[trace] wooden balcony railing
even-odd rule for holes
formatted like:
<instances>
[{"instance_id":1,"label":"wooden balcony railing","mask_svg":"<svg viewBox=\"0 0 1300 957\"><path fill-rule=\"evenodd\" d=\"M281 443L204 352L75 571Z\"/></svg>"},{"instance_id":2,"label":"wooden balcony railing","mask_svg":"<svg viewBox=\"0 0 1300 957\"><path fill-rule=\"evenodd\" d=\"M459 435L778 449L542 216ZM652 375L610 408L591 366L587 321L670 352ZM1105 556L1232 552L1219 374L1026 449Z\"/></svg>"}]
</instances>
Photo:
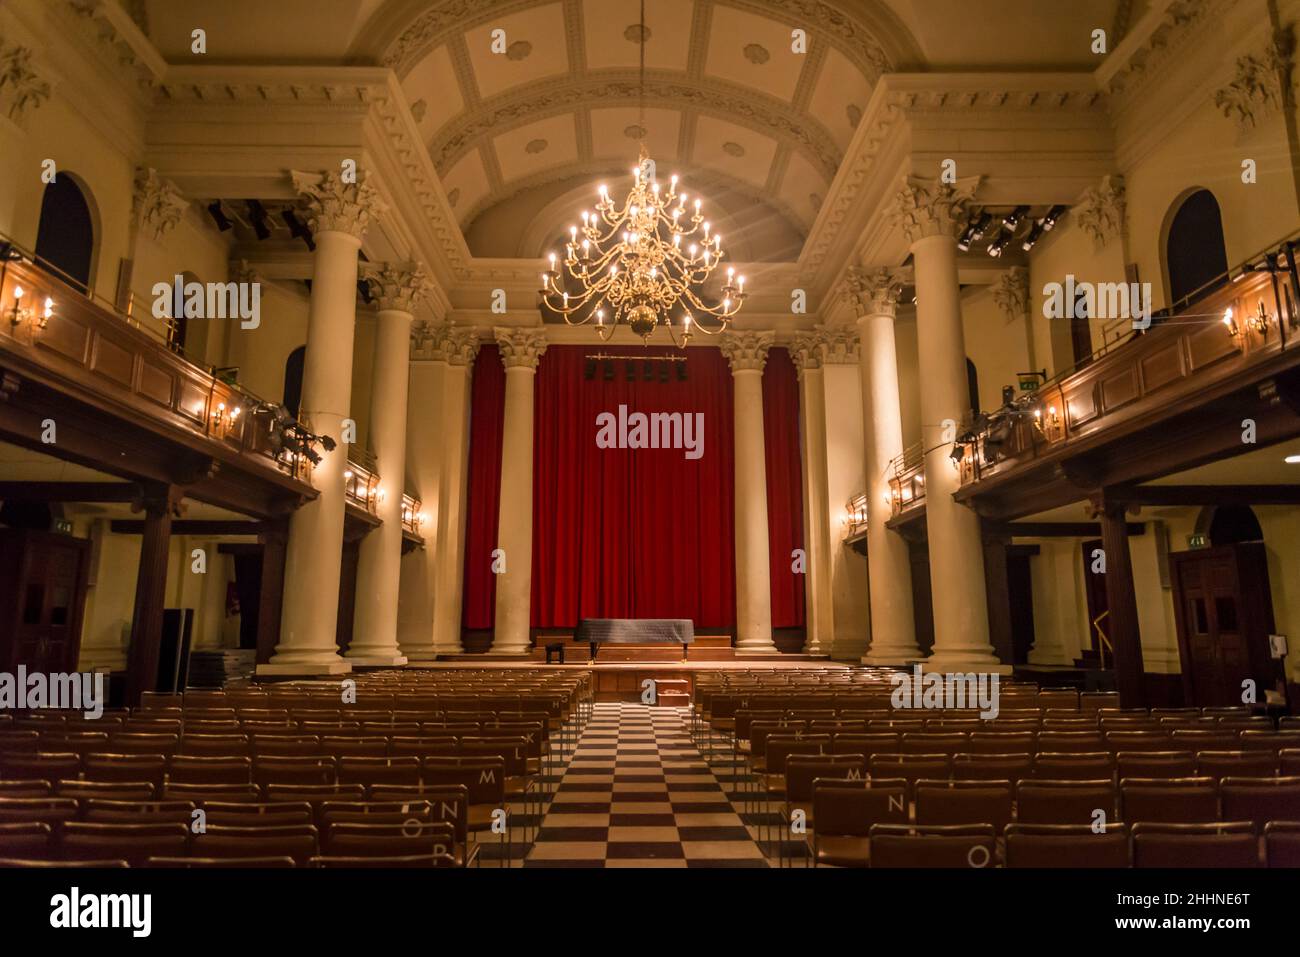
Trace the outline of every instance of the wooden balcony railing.
<instances>
[{"instance_id":1,"label":"wooden balcony railing","mask_svg":"<svg viewBox=\"0 0 1300 957\"><path fill-rule=\"evenodd\" d=\"M428 520L426 515L422 512L422 502L407 492L403 495L401 517L402 525L405 532L418 537L422 537Z\"/></svg>"},{"instance_id":2,"label":"wooden balcony railing","mask_svg":"<svg viewBox=\"0 0 1300 957\"><path fill-rule=\"evenodd\" d=\"M846 505L845 527L844 540L855 540L866 533L868 522L868 507L867 494L863 492L852 497Z\"/></svg>"},{"instance_id":3,"label":"wooden balcony railing","mask_svg":"<svg viewBox=\"0 0 1300 957\"><path fill-rule=\"evenodd\" d=\"M890 479L891 511L894 516L923 503L925 498L924 459L924 450L921 442L907 448L889 464Z\"/></svg>"},{"instance_id":4,"label":"wooden balcony railing","mask_svg":"<svg viewBox=\"0 0 1300 957\"><path fill-rule=\"evenodd\" d=\"M1300 337L1293 277L1284 272L1244 272L1236 280L1211 290L1145 332L1107 350L1094 361L1020 398L1014 408L995 415L972 439L959 447L962 486L1007 473L1027 462L1063 452L1070 445L1102 439L1104 433L1120 434L1126 426L1137 428L1149 416L1194 402L1198 393L1246 376L1252 368L1296 347Z\"/></svg>"},{"instance_id":5,"label":"wooden balcony railing","mask_svg":"<svg viewBox=\"0 0 1300 957\"><path fill-rule=\"evenodd\" d=\"M299 455L283 451L276 444L275 406L192 362L102 300L90 298L76 286L35 263L32 255L0 238L0 353L17 371L45 378L62 391L126 419L169 427L191 437L200 437L244 458L250 466L269 467L310 485L311 466Z\"/></svg>"},{"instance_id":6,"label":"wooden balcony railing","mask_svg":"<svg viewBox=\"0 0 1300 957\"><path fill-rule=\"evenodd\" d=\"M373 469L373 458L354 451L350 457L344 475L346 501L371 515L377 515L379 502L387 494L387 490L381 487L380 478ZM355 460L358 458L366 459L365 463Z\"/></svg>"}]
</instances>

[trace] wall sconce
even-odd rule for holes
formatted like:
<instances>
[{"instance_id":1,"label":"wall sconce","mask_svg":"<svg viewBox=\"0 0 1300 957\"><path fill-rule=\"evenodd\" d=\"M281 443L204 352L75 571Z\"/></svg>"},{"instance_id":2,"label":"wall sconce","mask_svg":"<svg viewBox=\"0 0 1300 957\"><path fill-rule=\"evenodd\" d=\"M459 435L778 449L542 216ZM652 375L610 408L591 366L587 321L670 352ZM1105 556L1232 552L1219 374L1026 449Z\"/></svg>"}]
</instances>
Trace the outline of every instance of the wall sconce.
<instances>
[{"instance_id":1,"label":"wall sconce","mask_svg":"<svg viewBox=\"0 0 1300 957\"><path fill-rule=\"evenodd\" d=\"M213 431L222 439L229 433L242 413L241 407L236 407L228 412L224 403L218 403L216 410L211 413Z\"/></svg>"},{"instance_id":2,"label":"wall sconce","mask_svg":"<svg viewBox=\"0 0 1300 957\"><path fill-rule=\"evenodd\" d=\"M1232 338L1239 339L1241 335L1241 331L1236 322L1234 316L1234 310L1230 307L1225 310L1222 321Z\"/></svg>"},{"instance_id":3,"label":"wall sconce","mask_svg":"<svg viewBox=\"0 0 1300 957\"><path fill-rule=\"evenodd\" d=\"M955 468L960 468L962 461L965 457L966 449L965 445L960 442L955 442L952 450L950 454L950 460ZM917 476L917 477L923 481L923 476Z\"/></svg>"},{"instance_id":4,"label":"wall sconce","mask_svg":"<svg viewBox=\"0 0 1300 957\"><path fill-rule=\"evenodd\" d=\"M24 289L19 285L15 285L13 292L13 306L9 312L9 316L11 325L16 327L30 317L31 311L22 307L22 301L24 294Z\"/></svg>"},{"instance_id":5,"label":"wall sconce","mask_svg":"<svg viewBox=\"0 0 1300 957\"><path fill-rule=\"evenodd\" d=\"M1266 310L1263 302L1261 299L1258 304L1258 308L1256 313L1251 315L1246 321L1249 328L1260 336L1267 337L1268 332L1272 322L1272 318Z\"/></svg>"},{"instance_id":6,"label":"wall sconce","mask_svg":"<svg viewBox=\"0 0 1300 957\"><path fill-rule=\"evenodd\" d=\"M429 522L429 517L428 513L421 511L415 516L415 523L417 528L421 528Z\"/></svg>"},{"instance_id":7,"label":"wall sconce","mask_svg":"<svg viewBox=\"0 0 1300 957\"><path fill-rule=\"evenodd\" d=\"M382 503L386 498L387 493L384 487L380 486L376 488L375 492L376 502Z\"/></svg>"},{"instance_id":8,"label":"wall sconce","mask_svg":"<svg viewBox=\"0 0 1300 957\"><path fill-rule=\"evenodd\" d=\"M1057 408L1053 405L1048 405L1046 419L1045 421L1043 411L1040 407L1034 410L1034 424L1039 431L1045 434L1047 429L1055 431L1060 426L1060 418Z\"/></svg>"}]
</instances>

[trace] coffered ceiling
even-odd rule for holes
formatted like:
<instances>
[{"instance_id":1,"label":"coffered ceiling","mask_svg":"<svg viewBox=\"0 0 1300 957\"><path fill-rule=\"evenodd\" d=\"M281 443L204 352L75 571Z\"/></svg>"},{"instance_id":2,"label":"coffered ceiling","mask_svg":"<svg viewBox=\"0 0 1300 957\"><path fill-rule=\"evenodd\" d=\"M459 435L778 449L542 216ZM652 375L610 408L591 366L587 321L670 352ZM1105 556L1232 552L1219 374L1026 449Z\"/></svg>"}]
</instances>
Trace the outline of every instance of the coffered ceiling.
<instances>
[{"instance_id":1,"label":"coffered ceiling","mask_svg":"<svg viewBox=\"0 0 1300 957\"><path fill-rule=\"evenodd\" d=\"M219 5L191 0L121 0L169 61L193 61L189 35L196 24L208 30L207 63L376 64L393 69L468 245L475 257L537 257L594 197L602 180L617 194L627 182L643 138L662 175L679 173L687 190L704 194L733 259L771 262L797 259L881 75L888 72L1060 70L1089 71L1098 63L1090 47L1092 29L1106 29L1113 45L1145 8L1148 0L784 0L645 0L645 92L637 78L641 42L638 0L275 0L225 0Z\"/></svg>"}]
</instances>

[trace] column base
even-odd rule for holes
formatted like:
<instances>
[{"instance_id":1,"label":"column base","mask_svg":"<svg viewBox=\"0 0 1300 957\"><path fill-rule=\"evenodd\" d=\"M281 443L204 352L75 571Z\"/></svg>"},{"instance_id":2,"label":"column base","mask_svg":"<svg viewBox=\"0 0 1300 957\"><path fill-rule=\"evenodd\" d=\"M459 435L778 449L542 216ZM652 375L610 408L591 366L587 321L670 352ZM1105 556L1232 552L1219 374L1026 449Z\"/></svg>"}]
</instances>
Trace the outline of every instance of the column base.
<instances>
[{"instance_id":1,"label":"column base","mask_svg":"<svg viewBox=\"0 0 1300 957\"><path fill-rule=\"evenodd\" d=\"M277 663L273 662L257 665L254 673L259 676L302 677L347 674L352 671L352 663L339 658L337 661L316 663L306 662Z\"/></svg>"},{"instance_id":2,"label":"column base","mask_svg":"<svg viewBox=\"0 0 1300 957\"><path fill-rule=\"evenodd\" d=\"M495 644L488 650L487 654L491 655L528 656L531 652L531 646L527 645L517 646L501 646Z\"/></svg>"},{"instance_id":3,"label":"column base","mask_svg":"<svg viewBox=\"0 0 1300 957\"><path fill-rule=\"evenodd\" d=\"M822 655L829 656L831 653L831 647L825 643L819 642L809 642L803 647L801 653L805 655Z\"/></svg>"},{"instance_id":4,"label":"column base","mask_svg":"<svg viewBox=\"0 0 1300 957\"><path fill-rule=\"evenodd\" d=\"M993 653L961 652L945 652L941 651L921 661L924 672L959 673L987 673L1003 675L1010 675L1014 669L1011 665L1003 664Z\"/></svg>"},{"instance_id":5,"label":"column base","mask_svg":"<svg viewBox=\"0 0 1300 957\"><path fill-rule=\"evenodd\" d=\"M440 653L438 649L434 648L404 649L399 648L399 652L404 655L408 664L414 664L424 662L432 662L436 660Z\"/></svg>"},{"instance_id":6,"label":"column base","mask_svg":"<svg viewBox=\"0 0 1300 957\"><path fill-rule=\"evenodd\" d=\"M769 637L765 638L750 638L738 640L735 647L737 652L754 653L779 653L772 639Z\"/></svg>"},{"instance_id":7,"label":"column base","mask_svg":"<svg viewBox=\"0 0 1300 957\"><path fill-rule=\"evenodd\" d=\"M363 653L355 655L349 652L345 655L345 659L355 667L399 667L405 665L408 660L405 656L390 654L369 654Z\"/></svg>"}]
</instances>

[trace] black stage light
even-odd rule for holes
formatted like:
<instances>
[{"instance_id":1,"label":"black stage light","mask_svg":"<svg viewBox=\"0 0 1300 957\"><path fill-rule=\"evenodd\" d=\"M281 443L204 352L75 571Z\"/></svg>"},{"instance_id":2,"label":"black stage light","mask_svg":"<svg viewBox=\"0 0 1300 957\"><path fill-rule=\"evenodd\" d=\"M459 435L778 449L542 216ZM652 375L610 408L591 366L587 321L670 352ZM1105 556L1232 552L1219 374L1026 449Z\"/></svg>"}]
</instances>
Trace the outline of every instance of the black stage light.
<instances>
[{"instance_id":1,"label":"black stage light","mask_svg":"<svg viewBox=\"0 0 1300 957\"><path fill-rule=\"evenodd\" d=\"M233 223L226 217L220 200L214 200L207 208L219 231L228 231L233 227Z\"/></svg>"},{"instance_id":2,"label":"black stage light","mask_svg":"<svg viewBox=\"0 0 1300 957\"><path fill-rule=\"evenodd\" d=\"M989 246L987 250L989 256L996 258L1000 258L1011 240L1012 237L1010 232L1001 232L998 236Z\"/></svg>"},{"instance_id":3,"label":"black stage light","mask_svg":"<svg viewBox=\"0 0 1300 957\"><path fill-rule=\"evenodd\" d=\"M292 209L286 209L281 214L293 237L303 239L309 250L314 252L315 244L310 229L300 220Z\"/></svg>"},{"instance_id":4,"label":"black stage light","mask_svg":"<svg viewBox=\"0 0 1300 957\"><path fill-rule=\"evenodd\" d=\"M1022 205L1014 208L1003 220L1003 225L1008 232L1014 232L1029 212L1029 207Z\"/></svg>"},{"instance_id":5,"label":"black stage light","mask_svg":"<svg viewBox=\"0 0 1300 957\"><path fill-rule=\"evenodd\" d=\"M1042 223L1044 231L1051 231L1055 226L1061 217L1069 208L1063 205L1054 205L1049 210Z\"/></svg>"},{"instance_id":6,"label":"black stage light","mask_svg":"<svg viewBox=\"0 0 1300 957\"><path fill-rule=\"evenodd\" d=\"M1027 252L1031 250L1044 233L1045 229L1044 221L1036 221L1022 242L1022 249Z\"/></svg>"},{"instance_id":7,"label":"black stage light","mask_svg":"<svg viewBox=\"0 0 1300 957\"><path fill-rule=\"evenodd\" d=\"M258 240L264 240L270 237L271 233L266 224L267 212L261 203L256 200L248 200L246 204L250 220Z\"/></svg>"}]
</instances>

